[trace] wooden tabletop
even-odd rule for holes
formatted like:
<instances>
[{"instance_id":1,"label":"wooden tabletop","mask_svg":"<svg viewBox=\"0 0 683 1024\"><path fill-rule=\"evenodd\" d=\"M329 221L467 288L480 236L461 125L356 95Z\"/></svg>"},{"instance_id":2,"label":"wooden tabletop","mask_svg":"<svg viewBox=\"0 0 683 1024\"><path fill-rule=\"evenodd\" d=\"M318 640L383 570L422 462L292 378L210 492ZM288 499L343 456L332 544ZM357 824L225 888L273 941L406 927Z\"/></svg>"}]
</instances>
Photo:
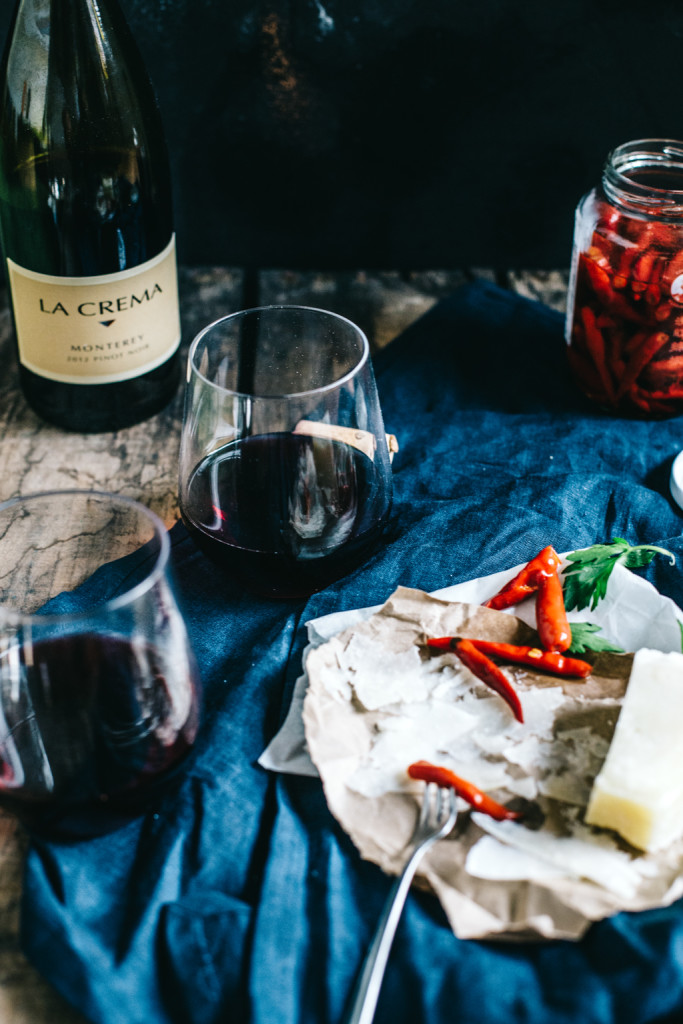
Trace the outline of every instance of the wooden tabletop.
<instances>
[{"instance_id":1,"label":"wooden tabletop","mask_svg":"<svg viewBox=\"0 0 683 1024\"><path fill-rule=\"evenodd\" d=\"M28 407L19 391L7 294L0 289L0 357L3 373L0 382L0 501L16 495L57 488L103 489L135 498L156 511L169 527L177 518L177 462L182 412L182 390L162 413L144 423L112 434L68 434L42 423ZM365 330L374 351L382 348L440 299L467 281L482 277L561 311L565 310L567 271L526 271L497 273L488 270L396 272L337 272L264 271L256 273L221 267L180 268L180 289L184 352L199 329L221 315L252 306L274 303L295 303L325 308L347 316ZM64 1002L22 956L18 936L22 870L28 840L13 817L0 810L0 1024L82 1024L84 1018Z\"/></svg>"}]
</instances>

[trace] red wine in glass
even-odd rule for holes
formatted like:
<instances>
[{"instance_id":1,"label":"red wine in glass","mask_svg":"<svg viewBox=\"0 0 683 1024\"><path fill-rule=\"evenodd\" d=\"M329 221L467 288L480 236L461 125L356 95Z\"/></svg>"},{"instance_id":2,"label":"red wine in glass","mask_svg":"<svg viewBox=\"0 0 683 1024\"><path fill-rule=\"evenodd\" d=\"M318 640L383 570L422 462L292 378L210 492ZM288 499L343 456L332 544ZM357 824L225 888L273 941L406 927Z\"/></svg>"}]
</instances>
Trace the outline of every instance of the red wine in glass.
<instances>
[{"instance_id":1,"label":"red wine in glass","mask_svg":"<svg viewBox=\"0 0 683 1024\"><path fill-rule=\"evenodd\" d=\"M170 539L163 522L148 508L129 498L97 491L66 490L22 496L0 503L0 720L0 802L38 832L68 838L100 834L127 822L153 804L164 782L185 759L197 736L200 696L195 663L169 571Z\"/></svg>"},{"instance_id":2,"label":"red wine in glass","mask_svg":"<svg viewBox=\"0 0 683 1024\"><path fill-rule=\"evenodd\" d=\"M144 808L192 749L198 726L198 685L191 665L181 659L179 665L149 645L136 643L127 637L94 633L60 635L15 647L13 672L17 682L15 700L5 702L4 714L7 734L0 750L0 803L19 817L31 829L46 834L72 838L93 835L125 822Z\"/></svg>"},{"instance_id":3,"label":"red wine in glass","mask_svg":"<svg viewBox=\"0 0 683 1024\"><path fill-rule=\"evenodd\" d=\"M182 518L198 546L220 567L244 580L253 589L266 596L294 598L308 595L345 575L364 561L387 521L390 503L383 473L372 458L358 447L330 438L282 432L247 437L219 448L203 459L191 473L181 503Z\"/></svg>"},{"instance_id":4,"label":"red wine in glass","mask_svg":"<svg viewBox=\"0 0 683 1024\"><path fill-rule=\"evenodd\" d=\"M339 314L307 307L274 305L241 311L219 319L202 330L190 346L179 464L179 506L185 523L200 549L250 589L269 597L303 598L356 569L371 553L388 518L392 494L391 461L367 339L361 329Z\"/></svg>"}]
</instances>

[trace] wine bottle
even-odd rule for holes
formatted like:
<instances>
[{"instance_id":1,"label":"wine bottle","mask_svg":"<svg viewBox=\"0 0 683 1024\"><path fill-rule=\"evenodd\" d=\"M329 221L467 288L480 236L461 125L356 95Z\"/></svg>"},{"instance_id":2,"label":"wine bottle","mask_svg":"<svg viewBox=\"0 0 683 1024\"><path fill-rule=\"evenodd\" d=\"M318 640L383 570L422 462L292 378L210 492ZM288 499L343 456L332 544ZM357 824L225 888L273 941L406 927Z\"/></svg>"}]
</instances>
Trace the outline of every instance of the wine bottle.
<instances>
[{"instance_id":1,"label":"wine bottle","mask_svg":"<svg viewBox=\"0 0 683 1024\"><path fill-rule=\"evenodd\" d=\"M13 309L21 386L30 406L45 420L64 429L88 432L114 430L148 418L167 404L178 386L180 326L169 164L159 109L140 53L117 0L17 0L0 73L0 233Z\"/></svg>"}]
</instances>

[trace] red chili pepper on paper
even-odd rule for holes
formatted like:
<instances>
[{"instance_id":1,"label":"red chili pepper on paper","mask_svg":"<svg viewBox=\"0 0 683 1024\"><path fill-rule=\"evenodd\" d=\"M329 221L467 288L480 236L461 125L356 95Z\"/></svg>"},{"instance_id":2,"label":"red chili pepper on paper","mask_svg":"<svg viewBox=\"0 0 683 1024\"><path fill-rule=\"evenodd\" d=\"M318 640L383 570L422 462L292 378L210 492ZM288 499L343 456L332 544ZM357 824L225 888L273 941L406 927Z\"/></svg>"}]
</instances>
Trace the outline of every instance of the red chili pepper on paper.
<instances>
[{"instance_id":1,"label":"red chili pepper on paper","mask_svg":"<svg viewBox=\"0 0 683 1024\"><path fill-rule=\"evenodd\" d=\"M563 652L568 649L571 644L571 632L565 608L562 586L558 573L556 572L541 581L536 600L536 614L537 628L542 646L549 651Z\"/></svg>"},{"instance_id":2,"label":"red chili pepper on paper","mask_svg":"<svg viewBox=\"0 0 683 1024\"><path fill-rule=\"evenodd\" d=\"M529 666L557 675L570 678L586 678L593 668L589 663L579 659L568 657L556 651L542 650L538 647L526 646L469 638L469 642L485 655L499 658L510 663ZM463 638L455 637L428 638L427 644L431 649L454 650L456 643Z\"/></svg>"},{"instance_id":3,"label":"red chili pepper on paper","mask_svg":"<svg viewBox=\"0 0 683 1024\"><path fill-rule=\"evenodd\" d=\"M458 776L451 770L445 767L432 764L426 761L419 761L410 765L407 770L409 777L418 780L454 789L457 795L464 799L474 808L488 815L496 820L513 820L521 817L520 812L510 810L490 797L472 783Z\"/></svg>"},{"instance_id":4,"label":"red chili pepper on paper","mask_svg":"<svg viewBox=\"0 0 683 1024\"><path fill-rule=\"evenodd\" d=\"M510 681L501 669L489 658L478 650L469 639L461 639L453 646L453 651L466 667L487 686L493 690L506 701L518 721L523 723L523 714L520 700Z\"/></svg>"},{"instance_id":5,"label":"red chili pepper on paper","mask_svg":"<svg viewBox=\"0 0 683 1024\"><path fill-rule=\"evenodd\" d=\"M547 546L540 552L510 581L495 595L483 604L487 607L502 610L518 603L537 590L542 579L548 577L559 568L560 561L559 557L552 546Z\"/></svg>"}]
</instances>

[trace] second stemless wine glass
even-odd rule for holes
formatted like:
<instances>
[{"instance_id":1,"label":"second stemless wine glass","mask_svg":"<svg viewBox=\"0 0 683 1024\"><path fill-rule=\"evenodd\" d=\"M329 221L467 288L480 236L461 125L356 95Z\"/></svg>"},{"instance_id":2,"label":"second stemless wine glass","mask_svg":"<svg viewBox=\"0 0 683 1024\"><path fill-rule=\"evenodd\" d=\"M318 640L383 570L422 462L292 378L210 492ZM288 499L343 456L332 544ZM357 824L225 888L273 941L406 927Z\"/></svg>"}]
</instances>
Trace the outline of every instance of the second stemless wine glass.
<instances>
[{"instance_id":1,"label":"second stemless wine glass","mask_svg":"<svg viewBox=\"0 0 683 1024\"><path fill-rule=\"evenodd\" d=\"M0 505L0 802L37 831L70 838L95 834L120 825L142 811L172 770L179 765L194 744L198 723L198 678L184 623L168 576L169 538L162 522L148 509L134 501L102 492L64 491L21 496Z\"/></svg>"},{"instance_id":2,"label":"second stemless wine glass","mask_svg":"<svg viewBox=\"0 0 683 1024\"><path fill-rule=\"evenodd\" d=\"M179 498L182 518L199 547L216 562L258 593L275 597L300 597L311 593L353 570L367 558L389 517L392 491L390 456L365 333L344 317L322 310L297 306L270 306L234 313L206 327L190 348L180 460Z\"/></svg>"}]
</instances>

